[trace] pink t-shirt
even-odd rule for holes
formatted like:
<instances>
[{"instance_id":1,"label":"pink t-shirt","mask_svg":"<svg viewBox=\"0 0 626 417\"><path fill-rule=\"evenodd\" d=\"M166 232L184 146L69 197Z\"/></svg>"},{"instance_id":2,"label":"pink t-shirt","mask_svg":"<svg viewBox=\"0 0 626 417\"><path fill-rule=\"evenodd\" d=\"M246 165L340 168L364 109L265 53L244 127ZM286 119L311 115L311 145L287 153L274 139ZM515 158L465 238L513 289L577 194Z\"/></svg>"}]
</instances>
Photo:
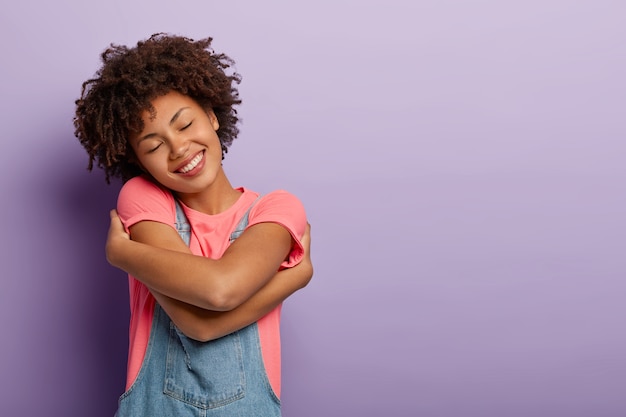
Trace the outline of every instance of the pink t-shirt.
<instances>
[{"instance_id":1,"label":"pink t-shirt","mask_svg":"<svg viewBox=\"0 0 626 417\"><path fill-rule=\"evenodd\" d=\"M259 194L241 187L242 194L236 203L224 212L210 215L196 211L181 204L191 226L192 231L189 247L193 254L205 256L214 259L220 258L228 247L230 235L246 211L257 198ZM124 184L119 194L117 207L118 213L127 230L133 225L141 221L156 221L175 227L175 203L172 194L144 177L135 177ZM288 192L280 190L269 193L256 202L249 214L249 226L264 222L272 222L280 224L290 232L296 244L281 268L291 267L299 263L303 255L303 248L300 242L306 226L306 214L303 206L297 198ZM155 300L145 285L129 275L130 309L129 348L126 390L130 387L138 375L148 343L155 304ZM280 305L257 322L264 363L270 382L275 393L280 396Z\"/></svg>"}]
</instances>

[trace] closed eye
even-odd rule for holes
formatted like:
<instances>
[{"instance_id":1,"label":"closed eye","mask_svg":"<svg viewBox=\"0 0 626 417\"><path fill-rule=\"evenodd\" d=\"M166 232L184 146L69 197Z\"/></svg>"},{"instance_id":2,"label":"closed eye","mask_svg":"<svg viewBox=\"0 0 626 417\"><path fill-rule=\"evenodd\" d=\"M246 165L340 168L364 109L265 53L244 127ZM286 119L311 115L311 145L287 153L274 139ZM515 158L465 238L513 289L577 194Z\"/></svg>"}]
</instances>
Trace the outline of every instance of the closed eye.
<instances>
[{"instance_id":1,"label":"closed eye","mask_svg":"<svg viewBox=\"0 0 626 417\"><path fill-rule=\"evenodd\" d=\"M148 153L152 153L156 151L162 144L162 142L160 143L155 147L149 150Z\"/></svg>"},{"instance_id":2,"label":"closed eye","mask_svg":"<svg viewBox=\"0 0 626 417\"><path fill-rule=\"evenodd\" d=\"M186 125L180 129L182 131L186 129L192 125L193 121L190 122Z\"/></svg>"}]
</instances>

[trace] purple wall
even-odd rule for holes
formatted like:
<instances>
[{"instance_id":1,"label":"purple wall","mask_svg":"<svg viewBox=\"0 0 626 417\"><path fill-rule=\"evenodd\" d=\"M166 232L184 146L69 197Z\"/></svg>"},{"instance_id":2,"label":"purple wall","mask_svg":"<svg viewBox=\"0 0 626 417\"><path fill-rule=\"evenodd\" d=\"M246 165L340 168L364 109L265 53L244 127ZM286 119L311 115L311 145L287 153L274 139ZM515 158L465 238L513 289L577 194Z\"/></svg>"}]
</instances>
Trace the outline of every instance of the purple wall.
<instances>
[{"instance_id":1,"label":"purple wall","mask_svg":"<svg viewBox=\"0 0 626 417\"><path fill-rule=\"evenodd\" d=\"M6 6L0 16L0 93L2 212L3 218L0 367L0 416L112 416L124 383L128 310L125 275L106 264L103 251L109 208L114 206L118 184L106 186L100 173L86 173L86 157L73 135L72 114L81 83L96 71L99 53L111 42L129 44L160 30L194 37L213 36L215 49L231 54L243 76L242 133L224 163L233 183L263 191L284 187L303 198L312 222L316 274L309 287L287 300L284 310L284 416L289 417L330 416L609 417L626 415L625 257L624 252L626 96L626 5L617 1L387 1L247 2L167 1L25 1Z\"/></svg>"}]
</instances>

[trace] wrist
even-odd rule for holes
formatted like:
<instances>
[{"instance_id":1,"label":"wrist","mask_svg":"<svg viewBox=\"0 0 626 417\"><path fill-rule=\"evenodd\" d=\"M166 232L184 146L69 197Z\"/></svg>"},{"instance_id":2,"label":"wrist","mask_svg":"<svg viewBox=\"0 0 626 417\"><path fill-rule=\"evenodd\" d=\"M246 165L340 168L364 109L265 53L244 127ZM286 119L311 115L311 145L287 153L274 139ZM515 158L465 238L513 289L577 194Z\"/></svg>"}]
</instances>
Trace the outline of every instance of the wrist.
<instances>
[{"instance_id":1,"label":"wrist","mask_svg":"<svg viewBox=\"0 0 626 417\"><path fill-rule=\"evenodd\" d=\"M107 241L106 248L106 257L108 262L112 265L119 268L123 262L124 256L127 251L125 249L125 244L131 240L125 239L114 238Z\"/></svg>"},{"instance_id":2,"label":"wrist","mask_svg":"<svg viewBox=\"0 0 626 417\"><path fill-rule=\"evenodd\" d=\"M300 289L306 287L310 281L313 275L313 266L309 258L303 259L298 267L300 270L301 277L300 284Z\"/></svg>"}]
</instances>

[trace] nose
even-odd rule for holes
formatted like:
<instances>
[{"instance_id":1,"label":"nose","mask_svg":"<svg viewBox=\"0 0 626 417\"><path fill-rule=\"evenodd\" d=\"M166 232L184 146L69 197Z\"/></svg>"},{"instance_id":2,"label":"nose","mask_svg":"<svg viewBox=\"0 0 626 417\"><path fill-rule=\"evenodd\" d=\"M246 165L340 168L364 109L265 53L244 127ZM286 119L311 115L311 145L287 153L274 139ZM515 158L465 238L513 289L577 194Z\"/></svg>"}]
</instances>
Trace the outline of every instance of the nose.
<instances>
[{"instance_id":1,"label":"nose","mask_svg":"<svg viewBox=\"0 0 626 417\"><path fill-rule=\"evenodd\" d=\"M186 155L189 148L189 141L184 138L180 137L175 137L170 140L170 159L175 160L183 157Z\"/></svg>"}]
</instances>

